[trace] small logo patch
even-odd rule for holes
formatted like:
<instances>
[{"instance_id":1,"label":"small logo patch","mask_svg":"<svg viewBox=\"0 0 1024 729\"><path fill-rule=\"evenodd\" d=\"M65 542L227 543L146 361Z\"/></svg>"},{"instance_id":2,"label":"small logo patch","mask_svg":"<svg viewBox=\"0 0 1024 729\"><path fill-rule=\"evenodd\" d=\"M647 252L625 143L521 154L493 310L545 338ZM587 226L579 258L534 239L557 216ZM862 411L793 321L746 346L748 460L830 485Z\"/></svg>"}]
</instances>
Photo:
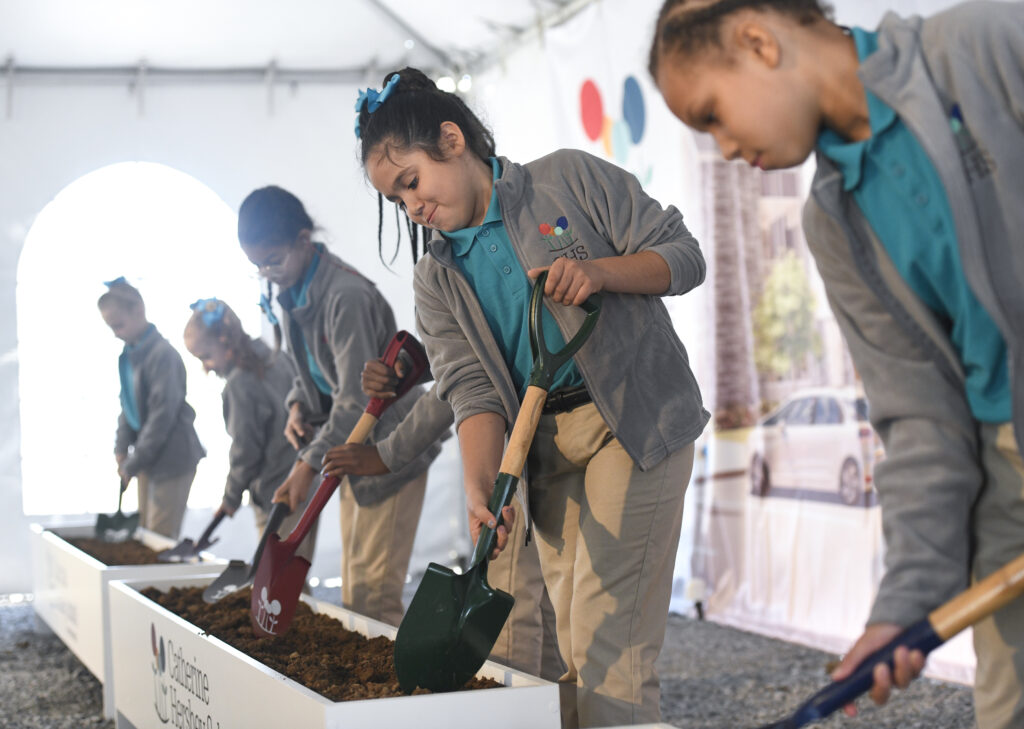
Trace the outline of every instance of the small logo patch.
<instances>
[{"instance_id":1,"label":"small logo patch","mask_svg":"<svg viewBox=\"0 0 1024 729\"><path fill-rule=\"evenodd\" d=\"M589 255L584 246L580 244L569 223L567 217L563 215L556 220L554 225L547 223L541 223L538 227L544 241L550 251L559 254L557 257L563 257L578 260L588 260Z\"/></svg>"}]
</instances>

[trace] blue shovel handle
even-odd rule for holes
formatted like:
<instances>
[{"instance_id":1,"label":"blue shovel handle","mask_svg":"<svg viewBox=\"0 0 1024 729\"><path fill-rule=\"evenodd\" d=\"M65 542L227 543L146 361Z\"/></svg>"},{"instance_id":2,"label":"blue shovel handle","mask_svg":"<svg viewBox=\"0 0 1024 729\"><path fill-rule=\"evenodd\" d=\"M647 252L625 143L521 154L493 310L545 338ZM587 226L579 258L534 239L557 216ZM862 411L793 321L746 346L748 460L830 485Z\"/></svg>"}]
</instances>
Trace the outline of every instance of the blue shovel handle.
<instances>
[{"instance_id":1,"label":"blue shovel handle","mask_svg":"<svg viewBox=\"0 0 1024 729\"><path fill-rule=\"evenodd\" d=\"M943 642L928 619L924 618L908 627L891 641L865 658L851 675L824 688L805 703L791 716L792 726L798 727L827 716L853 701L870 689L874 682L873 674L876 664L885 663L892 671L894 664L894 652L900 646L905 646L910 650L919 650L926 656Z\"/></svg>"}]
</instances>

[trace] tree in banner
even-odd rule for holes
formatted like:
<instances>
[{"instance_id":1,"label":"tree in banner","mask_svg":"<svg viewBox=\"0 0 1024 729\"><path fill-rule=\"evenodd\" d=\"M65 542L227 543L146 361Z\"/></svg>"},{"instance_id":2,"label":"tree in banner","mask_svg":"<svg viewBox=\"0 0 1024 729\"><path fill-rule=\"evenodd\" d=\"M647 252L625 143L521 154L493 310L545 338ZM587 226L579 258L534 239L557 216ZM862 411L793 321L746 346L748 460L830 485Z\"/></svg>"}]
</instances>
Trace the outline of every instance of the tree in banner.
<instances>
[{"instance_id":1,"label":"tree in banner","mask_svg":"<svg viewBox=\"0 0 1024 729\"><path fill-rule=\"evenodd\" d=\"M821 338L815 323L816 300L810 286L804 264L796 252L790 249L772 264L754 313L755 365L763 378L778 380L799 378L811 368L811 358L820 356L822 349Z\"/></svg>"},{"instance_id":2,"label":"tree in banner","mask_svg":"<svg viewBox=\"0 0 1024 729\"><path fill-rule=\"evenodd\" d=\"M717 155L703 162L704 174L712 183L705 186L705 194L711 196L706 205L710 213L714 247L715 364L714 413L716 430L728 430L752 426L756 422L760 397L753 355L754 345L751 314L751 273L756 271L758 262L756 255L760 248L760 234L756 219L759 194L754 169L725 161Z\"/></svg>"}]
</instances>

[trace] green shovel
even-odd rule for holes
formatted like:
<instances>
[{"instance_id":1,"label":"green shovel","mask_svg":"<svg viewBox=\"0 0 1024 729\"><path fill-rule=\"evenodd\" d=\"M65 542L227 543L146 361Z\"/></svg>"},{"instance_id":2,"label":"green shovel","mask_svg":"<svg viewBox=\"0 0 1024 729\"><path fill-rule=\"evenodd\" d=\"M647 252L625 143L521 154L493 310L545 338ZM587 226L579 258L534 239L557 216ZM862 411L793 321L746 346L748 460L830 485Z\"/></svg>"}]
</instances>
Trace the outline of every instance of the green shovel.
<instances>
[{"instance_id":1,"label":"green shovel","mask_svg":"<svg viewBox=\"0 0 1024 729\"><path fill-rule=\"evenodd\" d=\"M460 574L433 562L429 565L402 621L395 640L394 661L400 688L408 694L418 686L435 692L455 690L464 685L480 668L491 651L514 603L512 596L489 585L486 579L488 556L495 547L497 526L502 524L502 509L511 502L542 412L547 393L559 368L570 360L588 338L595 327L600 310L599 295L592 296L581 306L587 313L577 334L556 355L548 351L543 336L541 313L546 272L536 280L531 296L529 311L530 340L533 362L529 384L508 442L488 507L498 520L494 528L484 527L479 536L467 572Z\"/></svg>"}]
</instances>

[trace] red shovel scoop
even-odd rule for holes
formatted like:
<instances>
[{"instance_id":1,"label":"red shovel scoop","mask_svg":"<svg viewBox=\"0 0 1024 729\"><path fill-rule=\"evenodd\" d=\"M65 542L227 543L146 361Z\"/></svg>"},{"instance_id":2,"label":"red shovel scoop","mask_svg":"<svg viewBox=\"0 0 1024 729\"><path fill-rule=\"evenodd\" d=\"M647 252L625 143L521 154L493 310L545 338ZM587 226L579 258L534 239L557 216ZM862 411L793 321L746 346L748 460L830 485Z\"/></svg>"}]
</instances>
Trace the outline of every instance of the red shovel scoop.
<instances>
[{"instance_id":1,"label":"red shovel scoop","mask_svg":"<svg viewBox=\"0 0 1024 729\"><path fill-rule=\"evenodd\" d=\"M253 582L250 616L254 631L258 637L271 637L283 635L290 625L310 564L308 560L294 554L339 484L339 478L331 476L323 480L292 533L283 541L275 534L270 535L258 564ZM400 356L405 366L403 375L396 389L396 396L388 399L372 398L345 443L362 443L369 435L384 410L416 384L428 367L426 355L420 343L409 332L399 331L392 339L382 359L386 365L393 367Z\"/></svg>"}]
</instances>

